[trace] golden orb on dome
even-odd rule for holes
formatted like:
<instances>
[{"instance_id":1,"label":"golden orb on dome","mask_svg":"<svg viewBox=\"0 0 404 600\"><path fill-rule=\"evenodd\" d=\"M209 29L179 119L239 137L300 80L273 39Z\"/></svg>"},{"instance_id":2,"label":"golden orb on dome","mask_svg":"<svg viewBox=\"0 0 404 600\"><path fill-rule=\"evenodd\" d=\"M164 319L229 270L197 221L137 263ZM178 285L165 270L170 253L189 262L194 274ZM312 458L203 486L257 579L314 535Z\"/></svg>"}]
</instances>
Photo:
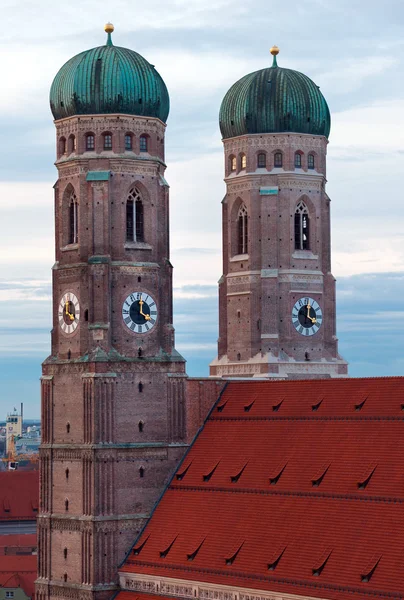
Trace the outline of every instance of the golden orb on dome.
<instances>
[{"instance_id":1,"label":"golden orb on dome","mask_svg":"<svg viewBox=\"0 0 404 600\"><path fill-rule=\"evenodd\" d=\"M275 46L271 47L270 51L271 55L276 56L278 55L280 51L278 47L279 46L273 45Z\"/></svg>"},{"instance_id":2,"label":"golden orb on dome","mask_svg":"<svg viewBox=\"0 0 404 600\"><path fill-rule=\"evenodd\" d=\"M108 22L104 27L105 32L108 33L112 33L114 30L114 25L112 23Z\"/></svg>"}]
</instances>

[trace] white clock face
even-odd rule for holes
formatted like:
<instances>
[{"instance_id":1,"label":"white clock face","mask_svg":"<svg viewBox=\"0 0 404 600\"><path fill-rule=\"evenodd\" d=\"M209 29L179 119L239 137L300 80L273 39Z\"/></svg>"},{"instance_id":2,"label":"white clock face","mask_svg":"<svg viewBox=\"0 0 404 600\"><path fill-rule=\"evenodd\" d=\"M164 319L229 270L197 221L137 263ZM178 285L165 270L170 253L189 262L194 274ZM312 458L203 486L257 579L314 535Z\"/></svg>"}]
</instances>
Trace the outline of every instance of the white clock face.
<instances>
[{"instance_id":1,"label":"white clock face","mask_svg":"<svg viewBox=\"0 0 404 600\"><path fill-rule=\"evenodd\" d=\"M133 333L144 334L150 331L156 324L158 312L156 303L152 297L145 292L137 291L133 291L125 300L122 307L122 317L125 324Z\"/></svg>"},{"instance_id":2,"label":"white clock face","mask_svg":"<svg viewBox=\"0 0 404 600\"><path fill-rule=\"evenodd\" d=\"M64 333L69 334L74 333L78 326L80 317L80 307L78 299L72 292L66 292L61 298L58 311L58 317L60 326Z\"/></svg>"},{"instance_id":3,"label":"white clock face","mask_svg":"<svg viewBox=\"0 0 404 600\"><path fill-rule=\"evenodd\" d=\"M294 304L292 311L292 322L297 332L304 336L312 336L320 329L323 319L322 311L320 306L317 301L309 297L302 297Z\"/></svg>"}]
</instances>

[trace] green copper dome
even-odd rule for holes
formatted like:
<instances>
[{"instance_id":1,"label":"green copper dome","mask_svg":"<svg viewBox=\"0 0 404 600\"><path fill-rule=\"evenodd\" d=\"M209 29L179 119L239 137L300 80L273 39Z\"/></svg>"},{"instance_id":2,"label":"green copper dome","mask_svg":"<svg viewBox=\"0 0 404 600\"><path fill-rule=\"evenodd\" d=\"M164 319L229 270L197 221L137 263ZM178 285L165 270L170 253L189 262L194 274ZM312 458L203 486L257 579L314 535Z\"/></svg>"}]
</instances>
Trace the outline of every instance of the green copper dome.
<instances>
[{"instance_id":1,"label":"green copper dome","mask_svg":"<svg viewBox=\"0 0 404 600\"><path fill-rule=\"evenodd\" d=\"M288 69L278 67L276 59L278 50L275 46L271 51L274 56L272 67L257 71L245 76L233 85L226 94L221 105L219 118L221 132L224 139L249 134L292 132L307 134L329 136L330 130L330 115L327 103L318 86L304 74Z\"/></svg>"},{"instance_id":2,"label":"green copper dome","mask_svg":"<svg viewBox=\"0 0 404 600\"><path fill-rule=\"evenodd\" d=\"M140 55L131 50L113 45L111 39L112 25L105 27L109 37L106 45L85 51L70 59L58 72L52 84L50 92L50 105L55 120L77 115L122 113L148 117L155 117L166 123L169 112L169 95L164 81L152 65Z\"/></svg>"}]
</instances>

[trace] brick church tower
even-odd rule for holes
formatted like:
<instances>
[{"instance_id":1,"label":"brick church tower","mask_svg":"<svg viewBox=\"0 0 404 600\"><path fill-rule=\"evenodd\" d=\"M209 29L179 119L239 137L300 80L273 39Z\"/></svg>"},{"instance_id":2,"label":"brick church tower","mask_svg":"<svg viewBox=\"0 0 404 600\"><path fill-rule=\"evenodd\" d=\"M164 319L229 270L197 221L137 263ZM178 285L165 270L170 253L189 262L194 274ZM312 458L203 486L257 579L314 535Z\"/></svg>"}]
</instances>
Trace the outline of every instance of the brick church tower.
<instances>
[{"instance_id":1,"label":"brick church tower","mask_svg":"<svg viewBox=\"0 0 404 600\"><path fill-rule=\"evenodd\" d=\"M58 598L109 599L117 585L117 568L148 516L185 449L185 421L184 410L185 360L175 351L172 318L172 266L169 259L169 192L165 178L164 145L169 99L166 86L154 67L134 51L114 46L110 37L114 27L107 25L107 44L82 53L69 60L56 76L51 89L51 106L56 125L58 179L55 186L55 226L56 260L53 270L53 321L51 354L43 364L42 389L42 443L40 451L41 494L38 521L39 542L37 600Z\"/></svg>"},{"instance_id":2,"label":"brick church tower","mask_svg":"<svg viewBox=\"0 0 404 600\"><path fill-rule=\"evenodd\" d=\"M326 178L326 156L330 123L328 106L317 85L302 73L278 67L276 57L279 49L273 47L273 66L247 75L233 85L224 98L220 112L220 125L224 143L226 195L223 201L223 274L219 283L219 330L218 357L210 365L211 376L236 377L269 377L294 378L347 376L347 364L338 354L336 331L335 283L331 270L330 220L330 200L325 190Z\"/></svg>"}]
</instances>

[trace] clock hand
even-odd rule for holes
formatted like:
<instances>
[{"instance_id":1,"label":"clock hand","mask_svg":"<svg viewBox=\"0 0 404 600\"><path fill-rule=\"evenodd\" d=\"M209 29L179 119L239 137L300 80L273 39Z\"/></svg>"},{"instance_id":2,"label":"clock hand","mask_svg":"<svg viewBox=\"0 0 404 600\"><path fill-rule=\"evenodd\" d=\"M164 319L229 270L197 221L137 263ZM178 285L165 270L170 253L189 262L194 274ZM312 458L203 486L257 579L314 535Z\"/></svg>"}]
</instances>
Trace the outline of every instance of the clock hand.
<instances>
[{"instance_id":1,"label":"clock hand","mask_svg":"<svg viewBox=\"0 0 404 600\"><path fill-rule=\"evenodd\" d=\"M140 311L140 315L144 317L146 320L150 320L150 315L146 314L144 314L142 308L144 301L140 300L139 299Z\"/></svg>"},{"instance_id":2,"label":"clock hand","mask_svg":"<svg viewBox=\"0 0 404 600\"><path fill-rule=\"evenodd\" d=\"M307 305L307 317L313 324L316 323L316 318L310 316L310 310L311 306L309 302Z\"/></svg>"}]
</instances>

